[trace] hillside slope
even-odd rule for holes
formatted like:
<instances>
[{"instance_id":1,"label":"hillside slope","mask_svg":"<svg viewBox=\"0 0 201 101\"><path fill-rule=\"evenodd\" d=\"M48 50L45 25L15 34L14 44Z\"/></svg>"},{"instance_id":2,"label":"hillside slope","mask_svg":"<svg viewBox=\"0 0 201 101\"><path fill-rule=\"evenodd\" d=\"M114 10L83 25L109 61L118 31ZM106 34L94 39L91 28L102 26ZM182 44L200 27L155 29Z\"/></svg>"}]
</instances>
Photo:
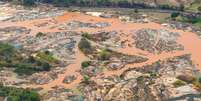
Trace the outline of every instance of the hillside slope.
<instances>
[{"instance_id":1,"label":"hillside slope","mask_svg":"<svg viewBox=\"0 0 201 101\"><path fill-rule=\"evenodd\" d=\"M136 7L151 7L168 8L183 7L183 5L186 5L192 3L196 1L201 1L199 0L4 0L7 1L18 1L23 2L23 4L31 5L35 2L38 1L36 2L50 3L54 4L58 6L97 6L95 7L99 6L104 7L102 6L113 7L127 7L131 8Z\"/></svg>"}]
</instances>

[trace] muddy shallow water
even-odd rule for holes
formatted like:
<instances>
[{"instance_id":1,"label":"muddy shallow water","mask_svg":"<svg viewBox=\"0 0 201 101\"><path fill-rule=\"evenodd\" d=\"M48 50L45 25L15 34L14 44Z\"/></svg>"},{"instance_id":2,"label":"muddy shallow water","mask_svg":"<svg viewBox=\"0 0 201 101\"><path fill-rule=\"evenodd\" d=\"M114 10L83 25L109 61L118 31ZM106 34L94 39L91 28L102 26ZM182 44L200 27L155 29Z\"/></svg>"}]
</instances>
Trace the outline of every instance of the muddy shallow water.
<instances>
[{"instance_id":1,"label":"muddy shallow water","mask_svg":"<svg viewBox=\"0 0 201 101\"><path fill-rule=\"evenodd\" d=\"M114 18L103 18L91 16L80 13L76 13L66 12L64 15L52 18L48 18L32 20L19 22L8 22L10 21L2 22L0 24L0 28L2 28L12 26L27 27L25 28L31 29L31 33L27 35L34 35L38 32L56 32L69 31L84 32L88 32L92 34L96 32L104 30L105 31L116 31L124 34L126 34L122 36L120 35L120 40L123 41L127 40L126 47L122 48L119 48L116 50L124 54L135 55L142 55L150 60L147 61L142 63L132 64L128 64L122 69L114 71L109 71L104 73L106 77L107 76L114 75L119 75L126 70L126 69L136 67L140 67L149 64L151 64L159 60L163 60L169 58L186 54L191 54L192 56L193 63L200 69L201 69L201 53L200 55L201 47L201 40L195 33L182 31L183 30L177 30L169 29L157 23L152 22L148 23L128 23L122 22L118 19ZM177 42L183 46L184 46L184 50L177 50L170 52L163 52L159 54L155 54L135 48L136 47L129 47L128 44L132 44L134 41L131 35L132 31L134 30L143 29L141 28L159 29L157 30L164 29L165 29L171 32L175 32L180 33L180 35L177 41ZM31 85L28 87L41 87L47 90L51 89L51 87L59 86L63 86L67 88L71 88L75 86L80 82L81 82L82 77L79 73L80 67L81 62L87 59L87 57L77 49L76 48L75 58L74 63L70 64L64 72L64 74L59 74L58 78L51 82L47 84L41 85ZM112 25L107 27L101 28L79 28L75 30L60 30L56 27L55 26L68 22L72 21L76 21L75 20L89 23L106 22L110 23ZM64 85L63 80L66 75L76 75L78 78L71 83L69 84L65 84ZM40 24L42 23L47 23L47 25L39 27L35 26ZM96 76L94 79L95 80Z\"/></svg>"}]
</instances>

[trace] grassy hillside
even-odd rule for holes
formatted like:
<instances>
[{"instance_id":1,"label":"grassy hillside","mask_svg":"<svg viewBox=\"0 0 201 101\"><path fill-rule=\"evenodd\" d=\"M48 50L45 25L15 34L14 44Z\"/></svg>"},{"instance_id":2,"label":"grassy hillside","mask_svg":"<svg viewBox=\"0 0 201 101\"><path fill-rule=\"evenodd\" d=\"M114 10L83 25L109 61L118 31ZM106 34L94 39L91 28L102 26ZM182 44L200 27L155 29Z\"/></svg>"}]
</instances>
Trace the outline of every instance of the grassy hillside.
<instances>
[{"instance_id":1,"label":"grassy hillside","mask_svg":"<svg viewBox=\"0 0 201 101\"><path fill-rule=\"evenodd\" d=\"M186 11L190 11L201 12L201 0L195 0L195 1L186 5L185 8Z\"/></svg>"}]
</instances>

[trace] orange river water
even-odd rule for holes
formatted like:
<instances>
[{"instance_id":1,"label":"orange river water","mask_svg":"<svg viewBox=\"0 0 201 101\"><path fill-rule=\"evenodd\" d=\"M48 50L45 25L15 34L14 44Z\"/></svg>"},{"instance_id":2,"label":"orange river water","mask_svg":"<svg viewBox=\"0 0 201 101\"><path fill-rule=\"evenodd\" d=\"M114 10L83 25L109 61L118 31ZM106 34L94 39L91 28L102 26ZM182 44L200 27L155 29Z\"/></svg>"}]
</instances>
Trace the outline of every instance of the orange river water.
<instances>
[{"instance_id":1,"label":"orange river water","mask_svg":"<svg viewBox=\"0 0 201 101\"><path fill-rule=\"evenodd\" d=\"M119 70L113 71L109 71L103 72L104 76L119 75L125 70L131 68L136 67L140 67L149 64L151 64L159 60L163 60L169 58L186 54L191 54L192 56L193 63L197 66L197 68L201 69L201 40L196 34L191 32L187 32L180 30L170 29L163 26L157 23L152 22L146 23L131 23L121 22L119 19L115 18L104 18L96 17L79 13L72 13L68 12L64 14L64 15L52 18L38 19L19 22L2 22L0 23L0 27L17 26L25 27L31 29L31 33L28 35L34 35L38 32L56 32L67 31L69 30L60 30L57 28L51 28L53 27L60 24L71 21L75 20L77 21L94 23L99 22L107 22L111 24L111 26L103 28L81 28L74 30L70 30L70 31L83 32L87 32L92 33L103 30L108 31L114 31L114 30L125 34L120 37L122 42L126 40L127 44L127 47L118 49L116 50L125 54L135 55L138 54L142 54L150 60L147 61L142 63L132 64L128 64L123 68ZM138 49L129 47L128 44L130 44L134 41L131 37L131 31L136 30L142 28L161 29L165 29L173 32L177 32L181 35L178 39L177 42L182 45L184 46L184 50L180 51L176 51L165 53L167 52L164 52L160 54L154 54ZM46 90L50 90L52 86L53 87L58 86L63 86L67 88L71 88L74 87L81 82L82 78L78 71L80 70L80 66L81 62L87 59L77 48L75 57L76 55L75 63L69 65L65 71L64 70L64 74L59 74L57 79L47 84L41 85L34 85L28 86L33 88L37 87L41 87ZM61 83L66 75L76 75L77 79L72 82L73 83L67 84ZM42 23L48 23L48 25L46 26L38 27L34 25L41 24ZM96 80L99 76L93 78L92 79Z\"/></svg>"}]
</instances>

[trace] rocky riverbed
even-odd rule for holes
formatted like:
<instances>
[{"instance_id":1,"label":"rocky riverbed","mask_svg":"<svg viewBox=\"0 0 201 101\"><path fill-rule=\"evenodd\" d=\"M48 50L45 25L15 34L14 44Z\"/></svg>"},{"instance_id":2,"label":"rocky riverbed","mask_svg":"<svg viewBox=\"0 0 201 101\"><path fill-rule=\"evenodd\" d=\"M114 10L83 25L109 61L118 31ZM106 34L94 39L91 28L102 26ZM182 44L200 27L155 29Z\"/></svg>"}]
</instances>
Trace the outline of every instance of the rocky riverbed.
<instances>
[{"instance_id":1,"label":"rocky riverbed","mask_svg":"<svg viewBox=\"0 0 201 101\"><path fill-rule=\"evenodd\" d=\"M8 10L4 14L0 14L4 19L0 19L0 41L13 45L16 50L23 56L27 58L31 56L38 59L43 59L51 64L52 68L48 71L42 71L28 75L17 75L12 68L4 67L0 68L0 82L4 85L34 89L40 93L42 100L47 101L134 101L159 101L190 100L200 101L200 97L201 85L198 80L201 74L201 57L200 53L201 45L201 39L194 33L182 30L184 27L177 29L177 27L174 29L154 22L150 22L145 15L140 17L137 21L131 21L136 18L124 17L118 14L109 16L107 13L91 12L69 12L64 9L50 6L45 7L43 6L28 9L21 6L13 6L7 3L0 4L0 11Z\"/></svg>"}]
</instances>

